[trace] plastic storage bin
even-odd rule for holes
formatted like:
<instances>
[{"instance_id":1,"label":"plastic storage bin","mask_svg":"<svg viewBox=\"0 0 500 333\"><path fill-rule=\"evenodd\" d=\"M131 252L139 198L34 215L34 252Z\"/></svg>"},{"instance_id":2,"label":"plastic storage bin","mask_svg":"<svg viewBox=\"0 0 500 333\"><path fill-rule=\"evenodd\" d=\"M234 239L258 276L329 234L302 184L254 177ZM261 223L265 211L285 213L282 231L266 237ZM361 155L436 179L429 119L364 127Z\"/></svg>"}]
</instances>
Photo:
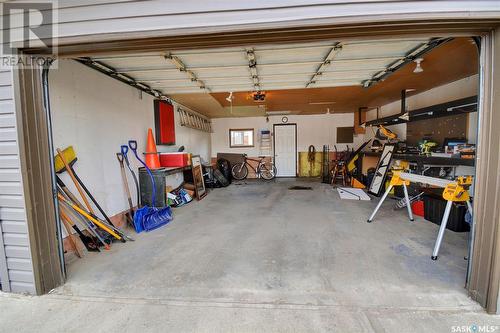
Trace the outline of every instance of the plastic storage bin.
<instances>
[{"instance_id":1,"label":"plastic storage bin","mask_svg":"<svg viewBox=\"0 0 500 333\"><path fill-rule=\"evenodd\" d=\"M447 202L443 199L439 197L432 195L427 194L423 196L424 206L424 217L425 219L438 225L440 225L442 220ZM457 232L466 232L470 230L468 223L465 220L465 215L467 210L465 204L460 203L453 203L447 225L447 229Z\"/></svg>"}]
</instances>

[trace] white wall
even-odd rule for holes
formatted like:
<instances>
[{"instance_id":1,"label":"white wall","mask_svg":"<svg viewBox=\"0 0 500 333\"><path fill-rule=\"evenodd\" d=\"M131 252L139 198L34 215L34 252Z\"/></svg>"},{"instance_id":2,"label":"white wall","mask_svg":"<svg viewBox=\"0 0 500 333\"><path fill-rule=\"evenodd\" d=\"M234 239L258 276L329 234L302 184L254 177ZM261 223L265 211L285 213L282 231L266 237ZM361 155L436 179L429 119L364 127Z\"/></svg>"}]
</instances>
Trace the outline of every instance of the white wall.
<instances>
[{"instance_id":1,"label":"white wall","mask_svg":"<svg viewBox=\"0 0 500 333\"><path fill-rule=\"evenodd\" d=\"M212 156L215 157L217 153L245 153L251 156L257 156L259 153L259 147L258 134L261 129L268 129L272 131L273 125L281 123L282 116L270 116L267 123L265 117L218 118L212 120L212 125L214 133L212 133ZM297 148L299 152L308 150L309 145L314 145L317 151L321 151L324 144L329 144L332 148L335 143L340 151L345 148L346 144L337 144L336 140L336 127L342 127L353 126L354 122L354 114L348 113L346 114L298 115L288 115L289 123L297 123ZM229 128L254 128L256 139L254 148L229 148ZM357 147L362 139L355 136L354 140L354 144L347 144L351 147Z\"/></svg>"},{"instance_id":2,"label":"white wall","mask_svg":"<svg viewBox=\"0 0 500 333\"><path fill-rule=\"evenodd\" d=\"M478 94L478 75L475 75L455 81L421 92L406 98L407 110L413 110L472 96ZM381 106L379 110L379 116L380 118L399 113L401 109L401 102L400 100ZM468 138L470 143L476 143L477 129L477 113L469 113L468 132ZM389 129L398 134L400 139L406 140L406 123L390 126ZM371 120L376 118L376 110L370 110L367 114L367 120ZM365 138L373 138L373 131L367 128Z\"/></svg>"},{"instance_id":3,"label":"white wall","mask_svg":"<svg viewBox=\"0 0 500 333\"><path fill-rule=\"evenodd\" d=\"M144 150L148 127L154 128L153 96L141 94L138 90L106 76L72 60L61 60L50 73L50 86L54 143L55 147L64 148L72 144L78 157L75 169L105 211L111 216L128 208L116 155L122 144L126 144L130 138L137 140L140 153ZM158 146L158 151L173 151L183 144L187 151L200 155L207 160L210 155L210 134L180 126L175 111L176 123L176 146ZM76 193L68 174L63 173L60 178ZM129 176L129 188L135 193L134 183ZM132 154L128 156L135 166L139 166Z\"/></svg>"}]
</instances>

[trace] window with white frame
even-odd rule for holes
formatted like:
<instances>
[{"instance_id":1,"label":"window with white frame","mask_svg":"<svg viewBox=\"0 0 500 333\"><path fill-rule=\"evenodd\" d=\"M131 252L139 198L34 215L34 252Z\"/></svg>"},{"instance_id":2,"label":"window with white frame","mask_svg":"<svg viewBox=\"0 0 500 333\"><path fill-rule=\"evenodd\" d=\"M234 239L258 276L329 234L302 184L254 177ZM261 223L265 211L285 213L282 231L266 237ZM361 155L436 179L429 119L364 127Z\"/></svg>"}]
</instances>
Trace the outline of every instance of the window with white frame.
<instances>
[{"instance_id":1,"label":"window with white frame","mask_svg":"<svg viewBox=\"0 0 500 333\"><path fill-rule=\"evenodd\" d=\"M229 129L230 148L250 147L254 147L254 129Z\"/></svg>"}]
</instances>

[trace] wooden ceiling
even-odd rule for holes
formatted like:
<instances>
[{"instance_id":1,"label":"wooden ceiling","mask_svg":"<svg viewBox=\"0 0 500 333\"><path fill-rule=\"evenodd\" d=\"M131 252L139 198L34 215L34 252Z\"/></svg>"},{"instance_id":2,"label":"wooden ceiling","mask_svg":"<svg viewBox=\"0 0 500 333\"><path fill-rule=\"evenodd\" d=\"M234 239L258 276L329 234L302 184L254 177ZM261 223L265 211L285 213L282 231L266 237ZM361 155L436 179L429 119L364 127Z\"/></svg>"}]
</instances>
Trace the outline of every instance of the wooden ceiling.
<instances>
[{"instance_id":1,"label":"wooden ceiling","mask_svg":"<svg viewBox=\"0 0 500 333\"><path fill-rule=\"evenodd\" d=\"M381 82L375 84L368 88L360 86L349 86L326 88L291 89L266 91L266 101L257 103L251 97L252 92L235 92L232 110L227 100L228 92L207 94L203 93L177 94L169 95L175 100L182 104L210 117L258 116L265 115L265 111L270 112L290 111L295 114L318 114L325 113L329 107L331 113L339 113L354 112L360 107L374 108L398 100L402 89L416 89L408 95L417 93L478 73L478 50L471 38L457 38L440 46L425 54L421 65L424 71L420 73L413 73L416 63L409 63Z\"/></svg>"}]
</instances>

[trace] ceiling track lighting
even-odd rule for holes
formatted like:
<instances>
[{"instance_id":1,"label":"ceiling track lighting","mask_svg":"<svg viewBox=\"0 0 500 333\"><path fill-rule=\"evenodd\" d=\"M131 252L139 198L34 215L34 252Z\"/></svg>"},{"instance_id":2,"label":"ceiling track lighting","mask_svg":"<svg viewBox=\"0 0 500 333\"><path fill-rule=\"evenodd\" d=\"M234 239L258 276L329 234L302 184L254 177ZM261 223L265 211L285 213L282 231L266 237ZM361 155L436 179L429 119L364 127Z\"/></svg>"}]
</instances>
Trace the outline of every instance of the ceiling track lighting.
<instances>
[{"instance_id":1,"label":"ceiling track lighting","mask_svg":"<svg viewBox=\"0 0 500 333\"><path fill-rule=\"evenodd\" d=\"M306 82L305 88L307 88L312 85L316 84L317 82L316 78L319 76L323 75L323 73L326 68L326 67L330 65L332 61L342 49L343 45L339 42L337 42L330 50L326 57L323 60L323 61L318 67L307 83Z\"/></svg>"},{"instance_id":2,"label":"ceiling track lighting","mask_svg":"<svg viewBox=\"0 0 500 333\"><path fill-rule=\"evenodd\" d=\"M164 59L169 61L173 63L178 70L185 73L190 81L196 83L200 89L208 92L212 91L205 85L205 82L199 79L193 71L189 70L179 57L176 56L169 53L168 53L164 55Z\"/></svg>"}]
</instances>

